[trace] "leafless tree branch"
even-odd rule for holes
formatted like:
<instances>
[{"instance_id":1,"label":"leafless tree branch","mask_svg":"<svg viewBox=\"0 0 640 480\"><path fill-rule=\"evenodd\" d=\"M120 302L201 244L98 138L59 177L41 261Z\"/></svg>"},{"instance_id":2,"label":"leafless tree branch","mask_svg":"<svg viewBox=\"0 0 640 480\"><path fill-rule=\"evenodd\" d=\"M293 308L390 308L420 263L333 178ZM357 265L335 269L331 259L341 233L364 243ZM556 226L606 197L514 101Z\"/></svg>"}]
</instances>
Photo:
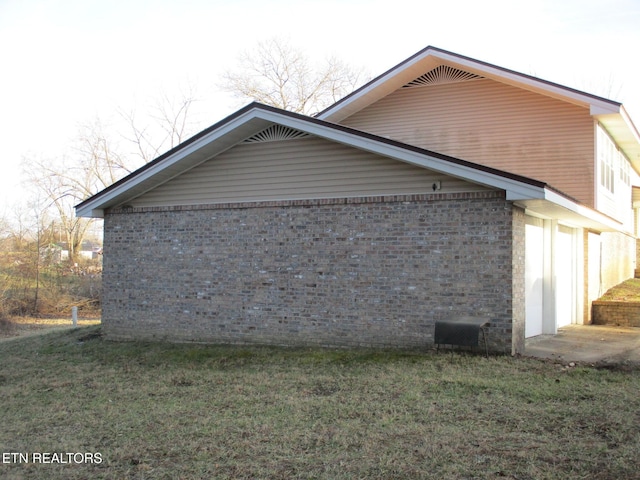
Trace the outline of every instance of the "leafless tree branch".
<instances>
[{"instance_id":1,"label":"leafless tree branch","mask_svg":"<svg viewBox=\"0 0 640 480\"><path fill-rule=\"evenodd\" d=\"M300 113L312 114L325 108L354 89L365 77L362 69L356 71L335 58L330 58L318 69L311 68L309 60L301 51L294 48L282 39L274 38L258 44L255 52L245 52L238 58L238 69L223 73L220 88L243 100L251 99L265 104Z\"/></svg>"}]
</instances>

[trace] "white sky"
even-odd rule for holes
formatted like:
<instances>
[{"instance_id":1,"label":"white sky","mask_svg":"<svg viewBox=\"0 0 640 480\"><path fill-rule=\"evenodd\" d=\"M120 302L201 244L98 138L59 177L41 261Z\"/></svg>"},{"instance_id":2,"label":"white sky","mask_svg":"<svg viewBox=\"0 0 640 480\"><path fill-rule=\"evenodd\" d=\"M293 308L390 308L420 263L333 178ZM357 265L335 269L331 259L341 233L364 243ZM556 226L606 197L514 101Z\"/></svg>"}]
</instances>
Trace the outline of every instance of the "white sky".
<instances>
[{"instance_id":1,"label":"white sky","mask_svg":"<svg viewBox=\"0 0 640 480\"><path fill-rule=\"evenodd\" d=\"M0 0L0 216L26 200L21 184L20 163L23 157L60 158L71 146L80 125L99 117L105 122L117 117L117 109L140 112L163 92L172 97L192 84L201 99L191 110L200 130L218 121L242 106L216 87L221 73L234 67L239 52L253 48L258 42L278 35L319 60L335 55L354 67L363 66L374 77L423 48L430 45L622 102L640 129L640 61L640 0L483 0L405 0L400 2L367 0Z\"/></svg>"}]
</instances>

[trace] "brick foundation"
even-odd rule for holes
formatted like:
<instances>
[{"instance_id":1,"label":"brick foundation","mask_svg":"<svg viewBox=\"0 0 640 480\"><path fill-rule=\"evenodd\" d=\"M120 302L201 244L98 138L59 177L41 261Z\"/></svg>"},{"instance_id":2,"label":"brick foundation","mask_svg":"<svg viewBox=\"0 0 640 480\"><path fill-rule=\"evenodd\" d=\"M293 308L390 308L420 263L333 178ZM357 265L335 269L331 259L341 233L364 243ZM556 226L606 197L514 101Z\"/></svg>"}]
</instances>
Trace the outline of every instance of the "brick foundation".
<instances>
[{"instance_id":1,"label":"brick foundation","mask_svg":"<svg viewBox=\"0 0 640 480\"><path fill-rule=\"evenodd\" d=\"M492 351L512 353L512 320L515 306L518 332L523 328L523 275L524 255L523 228L514 228L514 208L499 191L462 194L421 195L167 207L132 208L110 211L105 215L103 332L112 339L152 339L178 341L296 345L397 347L431 347L435 320L456 315L477 315L491 320L489 338ZM513 280L514 262L523 264L515 267L517 279Z\"/></svg>"}]
</instances>

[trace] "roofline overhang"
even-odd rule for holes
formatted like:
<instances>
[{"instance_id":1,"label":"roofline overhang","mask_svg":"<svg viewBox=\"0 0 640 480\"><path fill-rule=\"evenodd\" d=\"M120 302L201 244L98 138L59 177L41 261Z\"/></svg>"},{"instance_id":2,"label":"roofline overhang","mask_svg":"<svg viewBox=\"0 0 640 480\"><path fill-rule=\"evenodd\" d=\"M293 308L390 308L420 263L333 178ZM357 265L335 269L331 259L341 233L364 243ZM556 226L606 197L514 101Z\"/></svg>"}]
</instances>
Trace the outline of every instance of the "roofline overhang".
<instances>
[{"instance_id":1,"label":"roofline overhang","mask_svg":"<svg viewBox=\"0 0 640 480\"><path fill-rule=\"evenodd\" d=\"M428 46L380 75L319 113L316 118L332 121L339 121L351 114L349 106L358 101L371 92L382 88L387 83L396 79L392 88L393 90L416 78L413 71L418 72L418 76L427 72L421 66L435 66L444 64L462 68L469 72L498 81L559 98L582 106L589 107L596 113L612 113L620 111L621 103L522 73L432 46Z\"/></svg>"},{"instance_id":2,"label":"roofline overhang","mask_svg":"<svg viewBox=\"0 0 640 480\"><path fill-rule=\"evenodd\" d=\"M245 138L250 135L234 135L233 130L244 123L254 104L249 104L217 123L199 133L101 191L83 201L75 207L77 216L100 218L104 216L104 209L116 204L130 200L185 171L230 148ZM203 148L224 137L226 134L232 137L226 146L220 142L218 153ZM172 170L176 174L162 175L162 173L174 167L188 157L190 163L183 168ZM126 194L132 189L136 189L134 195Z\"/></svg>"},{"instance_id":3,"label":"roofline overhang","mask_svg":"<svg viewBox=\"0 0 640 480\"><path fill-rule=\"evenodd\" d=\"M631 161L636 171L640 173L640 136L637 129L621 103L545 80L431 46L428 46L369 82L318 114L317 118L333 122L340 122L368 105L400 88L405 84L441 64L457 67L469 72L503 83L571 103L589 109L589 114L602 123Z\"/></svg>"},{"instance_id":4,"label":"roofline overhang","mask_svg":"<svg viewBox=\"0 0 640 480\"><path fill-rule=\"evenodd\" d=\"M325 139L424 168L488 187L505 191L506 199L525 210L529 214L543 218L554 218L570 225L600 231L622 231L621 223L582 204L542 182L422 149L339 125L255 103L249 105L215 125L202 132L111 186L76 206L76 215L99 218L103 217L105 209L122 204L167 181L185 171L211 158L274 123L301 130Z\"/></svg>"},{"instance_id":5,"label":"roofline overhang","mask_svg":"<svg viewBox=\"0 0 640 480\"><path fill-rule=\"evenodd\" d=\"M621 105L618 111L613 113L597 112L592 109L592 115L605 129L628 158L636 172L640 174L640 134L627 112L625 108Z\"/></svg>"},{"instance_id":6,"label":"roofline overhang","mask_svg":"<svg viewBox=\"0 0 640 480\"><path fill-rule=\"evenodd\" d=\"M178 175L221 153L272 124L279 124L358 149L404 162L495 189L505 190L507 200L543 199L546 185L542 182L405 144L318 119L259 104L253 103L197 135L104 190L77 205L76 212L78 216L99 218L104 216L105 209L126 203Z\"/></svg>"},{"instance_id":7,"label":"roofline overhang","mask_svg":"<svg viewBox=\"0 0 640 480\"><path fill-rule=\"evenodd\" d=\"M524 209L526 214L544 219L557 220L561 223L574 228L583 228L598 232L621 232L632 235L632 232L625 231L624 224L611 217L586 206L563 194L550 188L545 188L545 194L543 199L526 199L514 201L514 204Z\"/></svg>"}]
</instances>

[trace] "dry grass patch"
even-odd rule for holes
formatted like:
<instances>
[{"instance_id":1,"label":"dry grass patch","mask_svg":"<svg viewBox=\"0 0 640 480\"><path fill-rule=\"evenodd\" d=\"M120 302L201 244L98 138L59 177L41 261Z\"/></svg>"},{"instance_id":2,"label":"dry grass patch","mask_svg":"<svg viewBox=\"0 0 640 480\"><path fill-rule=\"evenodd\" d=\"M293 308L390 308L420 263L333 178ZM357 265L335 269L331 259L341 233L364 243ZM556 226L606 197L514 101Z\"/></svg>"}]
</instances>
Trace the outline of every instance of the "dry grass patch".
<instances>
[{"instance_id":1,"label":"dry grass patch","mask_svg":"<svg viewBox=\"0 0 640 480\"><path fill-rule=\"evenodd\" d=\"M16 325L11 320L11 319L6 316L0 311L0 338L4 336L10 336L15 334L16 329Z\"/></svg>"},{"instance_id":2,"label":"dry grass patch","mask_svg":"<svg viewBox=\"0 0 640 480\"><path fill-rule=\"evenodd\" d=\"M632 302L640 302L640 279L632 278L608 290L599 300L603 301Z\"/></svg>"},{"instance_id":3,"label":"dry grass patch","mask_svg":"<svg viewBox=\"0 0 640 480\"><path fill-rule=\"evenodd\" d=\"M71 328L73 327L71 318L42 318L23 316L10 317L0 318L0 341L17 337L27 336L35 334L45 333L49 331ZM101 322L99 318L84 318L77 321L78 326L86 326L99 325Z\"/></svg>"},{"instance_id":4,"label":"dry grass patch","mask_svg":"<svg viewBox=\"0 0 640 480\"><path fill-rule=\"evenodd\" d=\"M293 349L106 342L100 337L100 327L88 327L0 343L0 394L3 398L0 448L2 452L99 452L103 460L101 464L0 464L0 476L18 478L78 479L87 478L171 479L176 478L278 478L377 479L402 478L511 478L515 479L590 478L608 479L631 478L639 471L640 431L640 371L579 367L566 369L552 363L527 359L394 351Z\"/></svg>"}]
</instances>

